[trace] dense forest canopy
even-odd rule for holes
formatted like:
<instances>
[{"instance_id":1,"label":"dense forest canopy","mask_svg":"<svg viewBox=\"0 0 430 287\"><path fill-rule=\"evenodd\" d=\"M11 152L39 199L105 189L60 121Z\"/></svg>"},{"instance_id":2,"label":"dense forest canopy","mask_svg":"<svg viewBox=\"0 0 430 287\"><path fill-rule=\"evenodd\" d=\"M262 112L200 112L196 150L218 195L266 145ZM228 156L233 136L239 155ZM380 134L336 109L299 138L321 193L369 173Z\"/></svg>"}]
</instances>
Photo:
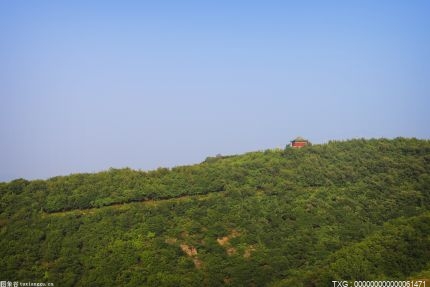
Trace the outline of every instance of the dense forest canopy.
<instances>
[{"instance_id":1,"label":"dense forest canopy","mask_svg":"<svg viewBox=\"0 0 430 287\"><path fill-rule=\"evenodd\" d=\"M52 282L57 286L332 286L331 280L396 280L430 278L430 142L425 140L398 138L392 140L382 139L337 141L297 149L269 150L233 156L210 157L200 164L169 169L163 168L147 172L128 169L115 169L93 174L78 174L31 181L20 179L0 184L0 279L13 281Z\"/></svg>"}]
</instances>

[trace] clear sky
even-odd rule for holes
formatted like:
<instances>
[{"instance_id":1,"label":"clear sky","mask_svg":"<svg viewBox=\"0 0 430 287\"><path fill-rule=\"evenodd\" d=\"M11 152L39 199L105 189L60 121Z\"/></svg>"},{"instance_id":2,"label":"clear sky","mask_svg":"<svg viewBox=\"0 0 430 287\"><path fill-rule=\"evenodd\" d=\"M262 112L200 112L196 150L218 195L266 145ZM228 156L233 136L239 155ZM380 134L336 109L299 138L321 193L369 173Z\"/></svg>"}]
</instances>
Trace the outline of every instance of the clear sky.
<instances>
[{"instance_id":1,"label":"clear sky","mask_svg":"<svg viewBox=\"0 0 430 287\"><path fill-rule=\"evenodd\" d=\"M283 146L300 134L315 143L360 137L413 137L429 139L430 133L430 1L251 1L0 1L0 182L21 177L31 179L125 167L145 170L202 162L208 155L234 154Z\"/></svg>"}]
</instances>

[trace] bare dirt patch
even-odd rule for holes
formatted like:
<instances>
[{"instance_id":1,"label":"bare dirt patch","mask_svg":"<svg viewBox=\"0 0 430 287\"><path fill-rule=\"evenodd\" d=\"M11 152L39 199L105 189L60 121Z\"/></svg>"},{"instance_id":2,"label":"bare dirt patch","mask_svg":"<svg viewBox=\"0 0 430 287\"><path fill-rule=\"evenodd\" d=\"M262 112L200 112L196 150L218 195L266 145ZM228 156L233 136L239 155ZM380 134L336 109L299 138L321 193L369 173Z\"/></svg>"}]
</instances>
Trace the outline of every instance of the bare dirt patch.
<instances>
[{"instance_id":1,"label":"bare dirt patch","mask_svg":"<svg viewBox=\"0 0 430 287\"><path fill-rule=\"evenodd\" d=\"M187 256L192 257L193 261L194 264L197 269L199 269L201 268L203 263L197 256L198 252L196 248L190 245L184 244L180 244L180 247L181 249Z\"/></svg>"},{"instance_id":2,"label":"bare dirt patch","mask_svg":"<svg viewBox=\"0 0 430 287\"><path fill-rule=\"evenodd\" d=\"M196 248L192 246L185 244L180 244L180 246L181 250L189 256L192 257L197 255L198 253Z\"/></svg>"},{"instance_id":3,"label":"bare dirt patch","mask_svg":"<svg viewBox=\"0 0 430 287\"><path fill-rule=\"evenodd\" d=\"M244 252L243 257L246 258L250 258L253 251L254 252L256 249L256 247L252 245L248 246L247 246Z\"/></svg>"},{"instance_id":4,"label":"bare dirt patch","mask_svg":"<svg viewBox=\"0 0 430 287\"><path fill-rule=\"evenodd\" d=\"M217 240L218 244L226 248L226 251L229 256L233 255L237 253L237 251L235 247L231 246L230 239L240 236L240 233L236 230L233 229L229 235L219 238L217 238Z\"/></svg>"},{"instance_id":5,"label":"bare dirt patch","mask_svg":"<svg viewBox=\"0 0 430 287\"><path fill-rule=\"evenodd\" d=\"M217 238L217 242L222 246L226 246L230 244L229 242L230 240L231 239L239 236L240 234L239 232L233 229L229 235L219 238Z\"/></svg>"}]
</instances>

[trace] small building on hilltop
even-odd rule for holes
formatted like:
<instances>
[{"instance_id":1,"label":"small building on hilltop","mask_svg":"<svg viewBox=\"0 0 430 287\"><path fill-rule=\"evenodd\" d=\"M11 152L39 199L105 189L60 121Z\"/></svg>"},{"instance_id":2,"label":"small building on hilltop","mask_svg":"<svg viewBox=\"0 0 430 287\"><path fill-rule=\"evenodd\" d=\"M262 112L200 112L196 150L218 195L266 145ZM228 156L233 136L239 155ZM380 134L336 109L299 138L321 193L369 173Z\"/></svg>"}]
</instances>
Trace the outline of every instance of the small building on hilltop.
<instances>
[{"instance_id":1,"label":"small building on hilltop","mask_svg":"<svg viewBox=\"0 0 430 287\"><path fill-rule=\"evenodd\" d=\"M308 145L311 145L311 143L307 140L302 137L297 137L297 138L291 141L291 147L297 148L301 148Z\"/></svg>"}]
</instances>

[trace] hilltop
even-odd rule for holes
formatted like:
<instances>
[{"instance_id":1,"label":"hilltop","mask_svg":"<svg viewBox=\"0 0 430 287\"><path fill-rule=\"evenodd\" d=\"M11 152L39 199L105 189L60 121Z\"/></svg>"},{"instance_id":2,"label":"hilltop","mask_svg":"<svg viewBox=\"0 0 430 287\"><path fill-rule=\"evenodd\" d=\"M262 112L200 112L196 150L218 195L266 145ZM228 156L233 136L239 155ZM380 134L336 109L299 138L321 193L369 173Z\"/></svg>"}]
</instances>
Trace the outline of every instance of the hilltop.
<instances>
[{"instance_id":1,"label":"hilltop","mask_svg":"<svg viewBox=\"0 0 430 287\"><path fill-rule=\"evenodd\" d=\"M52 282L57 286L332 286L331 280L389 280L430 277L430 142L425 140L398 138L391 140L383 139L335 141L322 145L307 146L300 149L270 150L223 157L210 157L200 164L144 172L127 169L115 169L93 174L78 174L31 181L20 179L0 184L0 279L25 282Z\"/></svg>"}]
</instances>

